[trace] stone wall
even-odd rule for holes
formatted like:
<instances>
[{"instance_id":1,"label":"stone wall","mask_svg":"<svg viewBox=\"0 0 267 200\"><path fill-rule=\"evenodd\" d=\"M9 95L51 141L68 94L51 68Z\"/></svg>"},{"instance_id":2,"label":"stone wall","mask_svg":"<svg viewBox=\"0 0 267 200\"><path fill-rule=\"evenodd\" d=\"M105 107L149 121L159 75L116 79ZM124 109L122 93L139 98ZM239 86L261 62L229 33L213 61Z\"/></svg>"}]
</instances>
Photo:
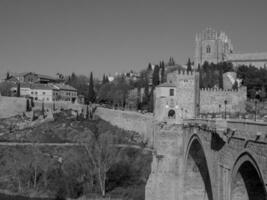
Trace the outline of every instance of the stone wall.
<instances>
[{"instance_id":1,"label":"stone wall","mask_svg":"<svg viewBox=\"0 0 267 200\"><path fill-rule=\"evenodd\" d=\"M234 90L208 89L204 89L200 90L200 113L215 113L224 112L225 106L224 101L227 100L226 111L229 112L233 113L238 112L245 112L245 103L247 96L246 87L243 87L238 90Z\"/></svg>"},{"instance_id":2,"label":"stone wall","mask_svg":"<svg viewBox=\"0 0 267 200\"><path fill-rule=\"evenodd\" d=\"M135 112L130 111L126 111L116 110L99 107L98 107L95 113L95 115L99 116L102 119L120 128L125 130L134 131L140 134L144 139L144 141L148 141L150 145L151 144L153 143L153 115L151 114L143 114Z\"/></svg>"},{"instance_id":3,"label":"stone wall","mask_svg":"<svg viewBox=\"0 0 267 200\"><path fill-rule=\"evenodd\" d=\"M72 103L68 101L57 101L53 102L44 102L44 108L47 109L52 110L54 105L55 107L55 109L63 109L67 110L69 109L76 110L80 113L82 110L82 108L85 112L86 110L86 105L76 103ZM35 107L34 105L34 109L42 109L42 101L34 101Z\"/></svg>"},{"instance_id":4,"label":"stone wall","mask_svg":"<svg viewBox=\"0 0 267 200\"><path fill-rule=\"evenodd\" d=\"M15 115L20 114L26 111L26 99L21 97L20 98L16 97L10 97L0 96L0 118L7 118Z\"/></svg>"},{"instance_id":5,"label":"stone wall","mask_svg":"<svg viewBox=\"0 0 267 200\"><path fill-rule=\"evenodd\" d=\"M175 124L161 123L155 124L155 136L153 160L151 167L151 172L146 187L146 200L185 200L206 199L223 200L238 199L231 197L240 195L241 199L253 199L248 197L248 192L254 195L256 199L267 199L267 159L266 154L267 150L266 135L267 124L258 122L234 120L229 121L221 120L203 120L191 120L185 121L181 124ZM250 187L241 184L236 174L242 177L242 181L249 182ZM240 168L245 169L250 166L249 170L242 170Z\"/></svg>"},{"instance_id":6,"label":"stone wall","mask_svg":"<svg viewBox=\"0 0 267 200\"><path fill-rule=\"evenodd\" d=\"M176 72L169 73L167 76L167 82L176 85L177 102L182 118L191 118L195 116L198 113L197 106L199 103L199 73L197 72L189 72L189 73L185 71L174 71Z\"/></svg>"}]
</instances>

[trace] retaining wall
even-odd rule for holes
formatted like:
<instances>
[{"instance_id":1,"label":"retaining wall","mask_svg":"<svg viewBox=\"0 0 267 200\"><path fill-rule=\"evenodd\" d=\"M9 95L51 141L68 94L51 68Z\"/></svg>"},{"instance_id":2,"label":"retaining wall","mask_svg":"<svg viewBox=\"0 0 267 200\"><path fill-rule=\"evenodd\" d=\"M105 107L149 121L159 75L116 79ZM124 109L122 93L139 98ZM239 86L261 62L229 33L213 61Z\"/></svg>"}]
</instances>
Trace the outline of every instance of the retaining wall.
<instances>
[{"instance_id":1,"label":"retaining wall","mask_svg":"<svg viewBox=\"0 0 267 200\"><path fill-rule=\"evenodd\" d=\"M15 115L20 114L24 112L26 112L26 99L23 97L12 97L0 96L0 118L7 118Z\"/></svg>"},{"instance_id":2,"label":"retaining wall","mask_svg":"<svg viewBox=\"0 0 267 200\"><path fill-rule=\"evenodd\" d=\"M95 113L95 115L99 116L102 119L120 128L125 130L134 131L140 134L144 139L144 141L148 141L149 145L153 143L153 115L151 114L142 114L137 112L116 110L106 108L98 107Z\"/></svg>"}]
</instances>

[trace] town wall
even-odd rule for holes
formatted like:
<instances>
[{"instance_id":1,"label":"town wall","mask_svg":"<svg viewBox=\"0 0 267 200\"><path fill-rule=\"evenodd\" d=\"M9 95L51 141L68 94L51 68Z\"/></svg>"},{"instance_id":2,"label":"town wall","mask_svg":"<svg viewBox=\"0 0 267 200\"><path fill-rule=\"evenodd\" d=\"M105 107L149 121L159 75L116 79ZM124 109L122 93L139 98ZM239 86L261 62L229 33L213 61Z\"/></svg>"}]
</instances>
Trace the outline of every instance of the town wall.
<instances>
[{"instance_id":1,"label":"town wall","mask_svg":"<svg viewBox=\"0 0 267 200\"><path fill-rule=\"evenodd\" d=\"M44 109L47 110L53 110L55 108L56 110L61 109L67 110L70 109L78 111L79 113L83 110L85 113L86 109L86 105L76 103L72 103L68 101L60 101L48 102L38 101L34 101L34 109L42 109L42 104L44 104Z\"/></svg>"},{"instance_id":2,"label":"town wall","mask_svg":"<svg viewBox=\"0 0 267 200\"><path fill-rule=\"evenodd\" d=\"M242 87L238 90L232 90L212 89L201 89L200 92L200 113L219 113L224 112L225 108L224 100L228 101L227 102L226 109L227 114L228 112L232 113L239 112L244 113L245 111L245 100L246 102L247 94L246 87Z\"/></svg>"},{"instance_id":3,"label":"town wall","mask_svg":"<svg viewBox=\"0 0 267 200\"><path fill-rule=\"evenodd\" d=\"M149 143L151 145L153 142L153 115L149 114L143 114L135 112L130 111L126 111L116 110L99 107L98 107L95 113L95 115L106 121L107 121L113 125L125 130L134 131L138 133L142 136L144 141Z\"/></svg>"},{"instance_id":4,"label":"town wall","mask_svg":"<svg viewBox=\"0 0 267 200\"><path fill-rule=\"evenodd\" d=\"M0 118L7 118L15 115L20 114L24 112L26 112L26 99L21 97L12 97L0 96Z\"/></svg>"}]
</instances>

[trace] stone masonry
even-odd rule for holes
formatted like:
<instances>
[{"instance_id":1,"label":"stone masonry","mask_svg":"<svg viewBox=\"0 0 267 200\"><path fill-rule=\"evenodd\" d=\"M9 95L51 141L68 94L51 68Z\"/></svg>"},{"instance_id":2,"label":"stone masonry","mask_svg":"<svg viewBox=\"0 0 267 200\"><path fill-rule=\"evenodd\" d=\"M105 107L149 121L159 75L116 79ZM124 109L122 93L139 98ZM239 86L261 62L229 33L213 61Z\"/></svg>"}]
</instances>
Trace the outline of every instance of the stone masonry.
<instances>
[{"instance_id":1,"label":"stone masonry","mask_svg":"<svg viewBox=\"0 0 267 200\"><path fill-rule=\"evenodd\" d=\"M138 113L99 108L98 115L102 118L107 112L109 117L105 117L105 120L115 122L118 127L129 130L129 127L142 135L146 129L150 132L151 136L149 139L152 145L153 159L151 166L151 173L146 186L146 200L192 200L197 199L220 200L238 200L244 199L267 200L267 123L255 122L254 121L228 120L216 119L218 120L196 119L171 120L164 122L157 120L153 120L153 116L143 116ZM125 124L125 119L127 120L127 128Z\"/></svg>"}]
</instances>

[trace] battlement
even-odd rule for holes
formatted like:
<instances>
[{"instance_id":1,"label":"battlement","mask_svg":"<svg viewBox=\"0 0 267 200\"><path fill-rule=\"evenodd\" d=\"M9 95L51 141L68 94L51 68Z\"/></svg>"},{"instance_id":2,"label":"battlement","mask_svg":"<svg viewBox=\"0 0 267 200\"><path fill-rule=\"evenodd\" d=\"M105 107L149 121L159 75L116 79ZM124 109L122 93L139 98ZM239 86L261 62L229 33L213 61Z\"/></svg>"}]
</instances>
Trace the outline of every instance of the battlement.
<instances>
[{"instance_id":1,"label":"battlement","mask_svg":"<svg viewBox=\"0 0 267 200\"><path fill-rule=\"evenodd\" d=\"M181 70L177 70L173 72L168 74L167 77L167 81L170 82L168 81L175 79L173 78L178 79L193 79L200 74L198 73L200 72L194 71Z\"/></svg>"},{"instance_id":2,"label":"battlement","mask_svg":"<svg viewBox=\"0 0 267 200\"><path fill-rule=\"evenodd\" d=\"M243 93L246 92L246 87L241 87L241 88L236 90L234 89L230 90L226 90L219 88L220 89L212 88L202 88L201 87L200 92L204 92L219 93L224 93L222 94L229 93L227 94L231 93L235 94L239 93Z\"/></svg>"},{"instance_id":3,"label":"battlement","mask_svg":"<svg viewBox=\"0 0 267 200\"><path fill-rule=\"evenodd\" d=\"M193 76L197 74L198 74L198 72L193 70L189 71L185 70L178 70L175 72L179 75L186 76Z\"/></svg>"}]
</instances>

